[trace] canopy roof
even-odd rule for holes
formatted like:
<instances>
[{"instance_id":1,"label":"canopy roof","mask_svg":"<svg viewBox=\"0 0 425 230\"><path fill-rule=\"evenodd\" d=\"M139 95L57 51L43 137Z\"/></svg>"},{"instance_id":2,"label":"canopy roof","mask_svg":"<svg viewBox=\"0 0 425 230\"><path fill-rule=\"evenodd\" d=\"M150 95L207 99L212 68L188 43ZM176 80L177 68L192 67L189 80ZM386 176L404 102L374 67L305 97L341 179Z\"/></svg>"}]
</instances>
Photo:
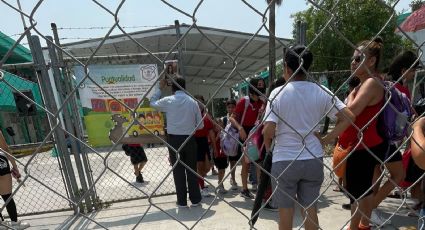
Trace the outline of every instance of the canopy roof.
<instances>
[{"instance_id":1,"label":"canopy roof","mask_svg":"<svg viewBox=\"0 0 425 230\"><path fill-rule=\"evenodd\" d=\"M180 26L180 33L183 37L188 30L189 30L182 43L183 72L188 80L190 84L217 85L222 84L226 77L231 72L233 67L231 59L204 36L200 32L200 31L234 58L239 51L240 53L236 59L237 65L237 70L241 73L242 77L235 73L225 86L233 86L237 83L241 82L243 78L251 77L256 73L264 69L268 64L268 36L258 35L248 42L252 38L252 34L240 32L206 27L190 28L190 26L184 24ZM108 38L100 49L98 50L92 63L94 64L111 63L120 63L161 64L133 41L125 35L115 35ZM167 58L167 53L171 50L177 40L176 30L174 26L169 26L155 29L130 33L131 37L148 49L162 60L167 60L178 59L178 53L176 48ZM87 40L61 45L68 51L76 57L86 57L92 55L96 48L100 43L102 39L97 39ZM286 45L290 44L290 39L276 38L276 60L280 59L283 54L283 46L281 42Z\"/></svg>"},{"instance_id":2,"label":"canopy roof","mask_svg":"<svg viewBox=\"0 0 425 230\"><path fill-rule=\"evenodd\" d=\"M7 82L21 92L28 91L32 92L33 97L35 102L41 105L43 104L41 95L39 89L38 84L31 81L26 80L20 77L5 71L1 71L3 72L5 81ZM3 111L16 111L16 106L14 96L14 90L3 81L0 81L0 109ZM42 110L37 110L40 111Z\"/></svg>"},{"instance_id":3,"label":"canopy roof","mask_svg":"<svg viewBox=\"0 0 425 230\"><path fill-rule=\"evenodd\" d=\"M400 14L397 18L397 25L399 25L405 21L407 17L411 14L411 12L407 12L407 13Z\"/></svg>"},{"instance_id":4,"label":"canopy roof","mask_svg":"<svg viewBox=\"0 0 425 230\"><path fill-rule=\"evenodd\" d=\"M6 64L13 64L18 63L31 62L32 60L32 56L30 51L22 45L18 44L14 49L12 55L6 60ZM15 42L15 40L14 40L8 36L0 32L0 59L4 57L9 50L11 49Z\"/></svg>"}]
</instances>

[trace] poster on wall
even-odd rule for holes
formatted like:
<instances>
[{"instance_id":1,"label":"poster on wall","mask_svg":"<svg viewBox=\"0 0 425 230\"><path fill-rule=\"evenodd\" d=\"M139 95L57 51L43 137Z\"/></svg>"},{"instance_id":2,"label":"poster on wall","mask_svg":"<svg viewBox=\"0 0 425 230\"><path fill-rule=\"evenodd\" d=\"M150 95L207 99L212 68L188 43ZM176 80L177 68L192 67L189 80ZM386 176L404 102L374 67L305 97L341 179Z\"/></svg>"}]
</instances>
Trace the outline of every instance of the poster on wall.
<instances>
[{"instance_id":1,"label":"poster on wall","mask_svg":"<svg viewBox=\"0 0 425 230\"><path fill-rule=\"evenodd\" d=\"M173 78L179 74L178 64L178 60L166 60L165 62L164 69L166 70L165 73L166 78L168 86L171 86L172 83L171 78Z\"/></svg>"},{"instance_id":2,"label":"poster on wall","mask_svg":"<svg viewBox=\"0 0 425 230\"><path fill-rule=\"evenodd\" d=\"M153 64L135 64L131 65L89 65L88 69L90 79L86 79L79 88L79 94L84 113L84 122L88 137L89 144L95 147L110 146L114 140L110 141L110 133L119 134L118 129L122 133L128 128L125 140L131 143L139 143L147 140L142 137L149 136L152 132L156 135L163 135L164 131L164 121L162 114L149 107L149 99L154 91L148 92L149 88L155 83L158 78L158 72L157 65ZM85 76L84 68L80 66L74 66L74 74L78 84ZM128 110L123 104L127 106L131 109L136 109L137 118L139 123L131 126L133 119ZM145 96L144 100L141 104L140 109L136 107ZM97 83L101 88L96 85Z\"/></svg>"}]
</instances>

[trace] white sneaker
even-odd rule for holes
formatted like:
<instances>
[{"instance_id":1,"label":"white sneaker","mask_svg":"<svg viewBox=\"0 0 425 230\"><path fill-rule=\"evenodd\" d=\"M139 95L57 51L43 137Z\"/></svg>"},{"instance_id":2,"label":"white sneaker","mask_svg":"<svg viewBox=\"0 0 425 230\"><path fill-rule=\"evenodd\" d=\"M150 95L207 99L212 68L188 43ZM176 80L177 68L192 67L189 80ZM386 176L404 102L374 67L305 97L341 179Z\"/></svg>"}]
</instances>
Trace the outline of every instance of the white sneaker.
<instances>
[{"instance_id":1,"label":"white sneaker","mask_svg":"<svg viewBox=\"0 0 425 230\"><path fill-rule=\"evenodd\" d=\"M230 181L231 186L231 190L237 190L238 189L238 185L236 181L232 179Z\"/></svg>"},{"instance_id":2,"label":"white sneaker","mask_svg":"<svg viewBox=\"0 0 425 230\"><path fill-rule=\"evenodd\" d=\"M201 206L201 201L197 202L199 203L192 203L191 207L196 207Z\"/></svg>"},{"instance_id":3,"label":"white sneaker","mask_svg":"<svg viewBox=\"0 0 425 230\"><path fill-rule=\"evenodd\" d=\"M12 221L11 221L9 225L11 228L19 230L22 230L30 227L30 224L25 222L19 221L16 222Z\"/></svg>"},{"instance_id":4,"label":"white sneaker","mask_svg":"<svg viewBox=\"0 0 425 230\"><path fill-rule=\"evenodd\" d=\"M381 216L379 214L377 210L373 210L371 214L371 224L376 226L380 226L387 225L391 224L391 220L387 220Z\"/></svg>"},{"instance_id":5,"label":"white sneaker","mask_svg":"<svg viewBox=\"0 0 425 230\"><path fill-rule=\"evenodd\" d=\"M201 196L204 197L210 197L211 195L208 190L207 188L203 188L205 189L201 189Z\"/></svg>"}]
</instances>

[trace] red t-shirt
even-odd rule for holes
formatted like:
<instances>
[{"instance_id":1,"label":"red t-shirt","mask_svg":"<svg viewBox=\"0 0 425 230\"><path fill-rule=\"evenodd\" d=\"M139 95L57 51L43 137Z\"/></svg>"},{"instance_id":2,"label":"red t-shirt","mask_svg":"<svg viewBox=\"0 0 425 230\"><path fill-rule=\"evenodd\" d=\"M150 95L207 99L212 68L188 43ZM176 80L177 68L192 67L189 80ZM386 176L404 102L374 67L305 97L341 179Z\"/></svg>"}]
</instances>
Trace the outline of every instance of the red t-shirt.
<instances>
[{"instance_id":1,"label":"red t-shirt","mask_svg":"<svg viewBox=\"0 0 425 230\"><path fill-rule=\"evenodd\" d=\"M242 118L245 108L245 100L249 99L246 97L242 97L238 102L235 108L234 114L235 112L237 119L242 126L250 127L255 126L256 121L261 108L262 108L263 103L261 100L255 101L251 101L251 99L249 103L245 114L244 121L240 121Z\"/></svg>"},{"instance_id":2,"label":"red t-shirt","mask_svg":"<svg viewBox=\"0 0 425 230\"><path fill-rule=\"evenodd\" d=\"M209 115L208 114L203 118L203 122L204 126L203 128L196 131L194 135L196 137L208 137L209 132L212 128L213 130L213 124L211 119ZM204 114L201 115L204 116Z\"/></svg>"},{"instance_id":3,"label":"red t-shirt","mask_svg":"<svg viewBox=\"0 0 425 230\"><path fill-rule=\"evenodd\" d=\"M395 85L395 89L396 87L400 92L404 93L407 96L409 100L411 99L411 95L407 87L404 86L399 83L395 83L394 87Z\"/></svg>"}]
</instances>

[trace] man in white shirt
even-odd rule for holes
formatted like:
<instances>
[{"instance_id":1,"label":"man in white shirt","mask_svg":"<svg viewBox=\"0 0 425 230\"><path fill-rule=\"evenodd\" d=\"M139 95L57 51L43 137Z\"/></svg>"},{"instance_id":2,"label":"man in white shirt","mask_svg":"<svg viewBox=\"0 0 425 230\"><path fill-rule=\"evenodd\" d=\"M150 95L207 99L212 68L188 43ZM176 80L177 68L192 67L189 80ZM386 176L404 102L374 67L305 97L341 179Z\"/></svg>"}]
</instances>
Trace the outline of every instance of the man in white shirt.
<instances>
[{"instance_id":1,"label":"man in white shirt","mask_svg":"<svg viewBox=\"0 0 425 230\"><path fill-rule=\"evenodd\" d=\"M315 203L320 195L320 188L324 178L323 165L323 152L322 143L329 143L350 125L349 117L353 117L346 107L333 93L313 82L309 82L304 71L308 70L313 60L313 54L303 46L295 46L285 53L285 71L284 75L287 85L275 88L269 97L270 101L266 107L264 134L264 139L267 151L270 151L272 139L274 138L274 144L271 173L273 190L278 189L273 197L273 202L279 209L280 220L279 225L280 230L292 229L295 201L305 208L302 216L307 216L304 226L306 230L318 229L319 225ZM318 123L326 116L336 116L338 119L336 127L325 137L319 139L315 133L319 130ZM300 67L300 62L304 70L295 71Z\"/></svg>"},{"instance_id":2,"label":"man in white shirt","mask_svg":"<svg viewBox=\"0 0 425 230\"><path fill-rule=\"evenodd\" d=\"M159 84L159 88L150 99L150 106L158 110L166 113L167 127L167 141L175 150L169 148L170 161L174 165L179 158L179 162L173 170L173 176L175 184L177 196L177 207L187 207L187 188L189 192L189 198L193 206L199 206L202 198L197 181L197 175L193 173L197 170L196 166L197 160L197 146L195 140L191 135L198 129L203 127L201 112L196 101L181 89L185 89L185 80L180 77L176 77L171 84L173 95L159 99L161 95L161 91L166 87L167 83L163 78ZM180 146L189 138L183 147ZM182 163L186 164L190 168L186 168ZM175 154L180 148L179 155Z\"/></svg>"}]
</instances>

